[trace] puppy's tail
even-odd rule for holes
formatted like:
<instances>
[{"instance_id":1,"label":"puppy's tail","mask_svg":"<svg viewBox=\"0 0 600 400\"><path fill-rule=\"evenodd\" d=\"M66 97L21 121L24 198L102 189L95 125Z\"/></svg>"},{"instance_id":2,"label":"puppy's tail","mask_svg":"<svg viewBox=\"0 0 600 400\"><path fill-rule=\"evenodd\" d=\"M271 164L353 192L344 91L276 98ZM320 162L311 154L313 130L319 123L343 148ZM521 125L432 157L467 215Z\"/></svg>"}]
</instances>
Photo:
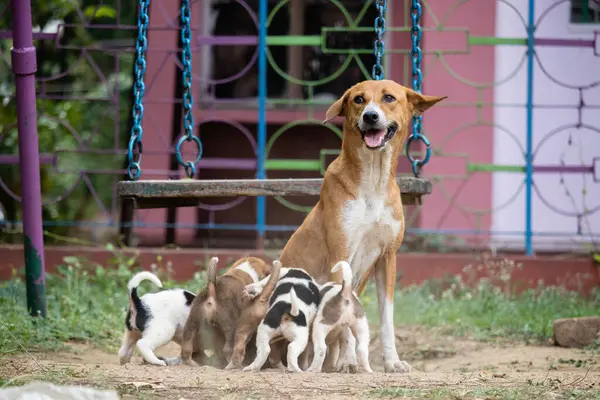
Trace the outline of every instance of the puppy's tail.
<instances>
[{"instance_id":1,"label":"puppy's tail","mask_svg":"<svg viewBox=\"0 0 600 400\"><path fill-rule=\"evenodd\" d=\"M280 277L280 271L282 266L279 260L274 260L272 264L273 266L272 270L269 276L269 278L265 286L259 296L259 301L263 302L267 302L275 288L276 284Z\"/></svg>"},{"instance_id":2,"label":"puppy's tail","mask_svg":"<svg viewBox=\"0 0 600 400\"><path fill-rule=\"evenodd\" d=\"M289 315L292 317L297 317L299 314L299 300L293 287L290 290L290 297L291 309Z\"/></svg>"},{"instance_id":3,"label":"puppy's tail","mask_svg":"<svg viewBox=\"0 0 600 400\"><path fill-rule=\"evenodd\" d=\"M218 261L219 261L218 257L212 257L208 264L206 272L207 278L207 283L208 297L212 298L216 298L216 279L217 273L216 273Z\"/></svg>"},{"instance_id":4,"label":"puppy's tail","mask_svg":"<svg viewBox=\"0 0 600 400\"><path fill-rule=\"evenodd\" d=\"M344 296L348 296L352 295L352 279L353 279L351 267L347 261L339 261L331 270L332 274L342 269L342 279L343 279L341 292Z\"/></svg>"},{"instance_id":5,"label":"puppy's tail","mask_svg":"<svg viewBox=\"0 0 600 400\"><path fill-rule=\"evenodd\" d=\"M142 281L147 280L151 281L160 288L162 288L162 283L156 275L151 272L147 271L143 271L137 273L132 277L128 283L127 287L131 303L133 307L137 310L141 304L141 302L137 293L137 288Z\"/></svg>"}]
</instances>

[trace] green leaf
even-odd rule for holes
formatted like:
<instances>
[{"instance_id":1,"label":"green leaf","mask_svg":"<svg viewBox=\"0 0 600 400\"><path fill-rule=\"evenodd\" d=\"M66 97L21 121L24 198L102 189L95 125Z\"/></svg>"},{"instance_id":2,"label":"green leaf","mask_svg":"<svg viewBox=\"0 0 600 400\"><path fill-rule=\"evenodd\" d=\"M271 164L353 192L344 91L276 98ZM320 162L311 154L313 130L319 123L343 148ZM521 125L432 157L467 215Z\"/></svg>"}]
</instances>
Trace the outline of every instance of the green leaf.
<instances>
[{"instance_id":1,"label":"green leaf","mask_svg":"<svg viewBox=\"0 0 600 400\"><path fill-rule=\"evenodd\" d=\"M109 18L113 19L116 18L117 10L112 7L105 5L101 5L99 6L90 6L86 7L84 11L86 18L90 18L93 17L94 19L103 18Z\"/></svg>"},{"instance_id":2,"label":"green leaf","mask_svg":"<svg viewBox=\"0 0 600 400\"><path fill-rule=\"evenodd\" d=\"M67 264L75 264L79 262L79 260L77 257L73 256L65 256L64 258L63 256L63 261Z\"/></svg>"}]
</instances>

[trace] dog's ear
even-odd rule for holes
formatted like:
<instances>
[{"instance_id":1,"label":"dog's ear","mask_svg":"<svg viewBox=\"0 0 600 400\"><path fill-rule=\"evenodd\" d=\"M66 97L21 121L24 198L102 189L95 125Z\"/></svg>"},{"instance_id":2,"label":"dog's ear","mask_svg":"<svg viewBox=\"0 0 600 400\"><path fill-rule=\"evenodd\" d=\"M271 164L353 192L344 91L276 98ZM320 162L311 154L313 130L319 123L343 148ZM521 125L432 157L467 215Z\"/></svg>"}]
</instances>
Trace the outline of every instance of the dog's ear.
<instances>
[{"instance_id":1,"label":"dog's ear","mask_svg":"<svg viewBox=\"0 0 600 400\"><path fill-rule=\"evenodd\" d=\"M412 90L408 89L407 92L407 98L408 102L412 107L413 116L420 116L428 109L439 102L447 98L447 96L429 96L420 94Z\"/></svg>"},{"instance_id":2,"label":"dog's ear","mask_svg":"<svg viewBox=\"0 0 600 400\"><path fill-rule=\"evenodd\" d=\"M347 99L349 95L350 89L348 89L338 100L333 103L327 111L325 120L323 122L324 124L332 120L337 116L345 116L346 106Z\"/></svg>"}]
</instances>

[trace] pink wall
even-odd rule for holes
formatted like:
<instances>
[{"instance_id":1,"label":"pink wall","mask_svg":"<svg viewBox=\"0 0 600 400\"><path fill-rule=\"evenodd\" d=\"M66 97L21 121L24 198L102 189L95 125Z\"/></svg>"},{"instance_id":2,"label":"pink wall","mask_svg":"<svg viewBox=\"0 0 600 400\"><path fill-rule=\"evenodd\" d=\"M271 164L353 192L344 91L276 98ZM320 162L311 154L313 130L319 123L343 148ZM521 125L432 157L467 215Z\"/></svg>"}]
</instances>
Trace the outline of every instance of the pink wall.
<instances>
[{"instance_id":1,"label":"pink wall","mask_svg":"<svg viewBox=\"0 0 600 400\"><path fill-rule=\"evenodd\" d=\"M144 153L142 165L142 179L168 179L170 160L169 150L174 144L169 140L171 135L173 114L172 98L174 97L174 78L176 73L180 73L178 47L179 33L179 2L168 0L153 0L150 7L150 27L148 35L148 43L144 125ZM167 209L153 209L151 210L137 210L135 216L136 221L151 224L165 224ZM134 232L142 238L143 243L162 244L165 236L165 228L136 228ZM194 223L196 219L194 208L179 208L177 212L177 222L182 223ZM189 242L195 233L193 229L178 228L176 232L178 242ZM193 2L192 11L192 28L197 27L201 18L200 2ZM196 51L193 55L193 63L199 66L199 55ZM199 122L198 108L195 108L195 123ZM184 170L180 168L180 176L185 176ZM193 75L196 82L199 76ZM193 157L190 153L185 159Z\"/></svg>"},{"instance_id":2,"label":"pink wall","mask_svg":"<svg viewBox=\"0 0 600 400\"><path fill-rule=\"evenodd\" d=\"M489 212L492 203L491 194L491 174L477 173L468 177L466 170L466 162L492 163L493 157L493 129L491 125L493 118L493 87L482 87L494 81L494 47L473 47L466 53L466 37L465 33L429 32L424 34L424 47L426 51L441 50L463 50L464 54L425 54L424 59L424 78L423 93L433 95L446 95L450 98L426 113L424 117L424 129L434 148L439 154L434 153L424 175L434 182L433 193L425 198L421 221L421 229L490 229L491 219ZM423 23L426 28L467 28L471 35L495 36L495 2L479 0L462 3L452 0L437 0L426 3L430 6L424 9ZM489 104L479 110L474 106L478 101ZM469 85L461 80L470 81Z\"/></svg>"}]
</instances>

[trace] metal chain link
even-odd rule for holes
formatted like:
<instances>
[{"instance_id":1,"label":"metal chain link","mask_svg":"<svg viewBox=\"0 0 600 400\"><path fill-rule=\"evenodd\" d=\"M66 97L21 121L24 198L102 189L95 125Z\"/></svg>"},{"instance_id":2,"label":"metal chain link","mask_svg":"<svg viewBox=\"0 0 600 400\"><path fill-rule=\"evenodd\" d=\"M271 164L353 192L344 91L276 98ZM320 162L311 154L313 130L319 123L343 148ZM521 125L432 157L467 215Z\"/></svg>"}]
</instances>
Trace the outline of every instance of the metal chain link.
<instances>
[{"instance_id":1,"label":"metal chain link","mask_svg":"<svg viewBox=\"0 0 600 400\"><path fill-rule=\"evenodd\" d=\"M138 35L136 43L135 80L133 87L133 93L134 97L133 101L132 112L133 121L128 149L128 174L131 180L137 180L141 174L141 163L143 147L142 144L143 131L142 124L144 110L143 103L143 98L145 91L144 77L146 70L146 63L145 56L147 48L147 32L149 21L148 11L151 0L139 0L139 4L140 8L138 18Z\"/></svg>"},{"instance_id":2,"label":"metal chain link","mask_svg":"<svg viewBox=\"0 0 600 400\"><path fill-rule=\"evenodd\" d=\"M192 90L192 62L191 39L191 17L190 0L181 0L181 41L183 45L181 59L183 66L183 84L184 88L183 97L184 116L183 120L184 130L185 134L180 138L176 146L176 157L179 164L184 167L188 177L191 178L195 175L195 169L196 165L201 158L203 149L200 141L198 137L194 135L193 99ZM198 149L198 153L194 161L184 161L181 152L181 148L184 142L189 142L194 141Z\"/></svg>"},{"instance_id":3,"label":"metal chain link","mask_svg":"<svg viewBox=\"0 0 600 400\"><path fill-rule=\"evenodd\" d=\"M431 153L430 142L422 133L422 116L415 116L413 119L413 131L407 141L406 147L407 157L411 163L414 176L418 177L421 169L430 159ZM422 15L422 8L419 0L412 0L411 11L412 26L411 31L411 35L412 47L411 51L412 67L412 84L413 88L416 92L421 93L422 79L421 63L422 59L422 52L420 45L422 34L422 30L420 24L420 19ZM420 141L425 145L426 149L425 158L421 160L413 158L410 152L410 146L413 141Z\"/></svg>"},{"instance_id":4,"label":"metal chain link","mask_svg":"<svg viewBox=\"0 0 600 400\"><path fill-rule=\"evenodd\" d=\"M375 0L375 6L378 12L378 16L375 18L374 27L376 38L374 41L374 54L376 58L376 61L372 69L372 76L374 80L382 80L384 77L384 69L381 63L385 52L385 45L383 38L386 28L386 24L385 15L387 7L387 0Z\"/></svg>"}]
</instances>

